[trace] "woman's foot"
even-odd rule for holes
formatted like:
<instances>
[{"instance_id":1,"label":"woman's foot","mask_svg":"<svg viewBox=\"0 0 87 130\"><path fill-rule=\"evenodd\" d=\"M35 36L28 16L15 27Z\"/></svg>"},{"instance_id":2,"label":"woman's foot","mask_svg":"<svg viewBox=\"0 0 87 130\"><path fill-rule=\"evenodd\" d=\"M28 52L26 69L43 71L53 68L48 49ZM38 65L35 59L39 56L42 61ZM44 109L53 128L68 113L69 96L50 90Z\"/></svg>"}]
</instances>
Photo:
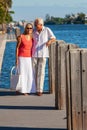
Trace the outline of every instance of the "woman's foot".
<instances>
[{"instance_id":1,"label":"woman's foot","mask_svg":"<svg viewBox=\"0 0 87 130\"><path fill-rule=\"evenodd\" d=\"M30 95L28 93L24 93L25 97L26 96Z\"/></svg>"}]
</instances>

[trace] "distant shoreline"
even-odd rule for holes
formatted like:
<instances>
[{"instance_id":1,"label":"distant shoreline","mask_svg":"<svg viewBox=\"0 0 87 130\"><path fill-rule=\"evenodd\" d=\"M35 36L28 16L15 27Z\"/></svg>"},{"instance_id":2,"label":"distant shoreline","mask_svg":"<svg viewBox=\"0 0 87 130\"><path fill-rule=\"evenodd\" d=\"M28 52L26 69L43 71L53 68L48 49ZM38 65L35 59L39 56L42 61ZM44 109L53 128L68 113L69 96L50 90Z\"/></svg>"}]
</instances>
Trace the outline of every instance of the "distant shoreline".
<instances>
[{"instance_id":1,"label":"distant shoreline","mask_svg":"<svg viewBox=\"0 0 87 130\"><path fill-rule=\"evenodd\" d=\"M87 25L87 23L83 24L73 24L75 23L69 24L55 24L45 23L45 25Z\"/></svg>"}]
</instances>

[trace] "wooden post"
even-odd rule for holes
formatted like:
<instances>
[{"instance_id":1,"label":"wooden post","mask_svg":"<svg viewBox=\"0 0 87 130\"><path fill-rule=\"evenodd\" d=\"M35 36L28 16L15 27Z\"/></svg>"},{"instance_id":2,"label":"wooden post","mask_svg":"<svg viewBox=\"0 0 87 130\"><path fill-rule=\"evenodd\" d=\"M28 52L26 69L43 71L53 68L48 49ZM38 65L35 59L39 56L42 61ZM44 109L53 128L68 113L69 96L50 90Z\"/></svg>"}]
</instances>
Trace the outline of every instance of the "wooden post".
<instances>
[{"instance_id":1,"label":"wooden post","mask_svg":"<svg viewBox=\"0 0 87 130\"><path fill-rule=\"evenodd\" d=\"M53 43L49 48L49 64L48 62L49 66L49 79L50 89L50 93L54 93L55 89L55 51L56 53L55 49L57 42Z\"/></svg>"},{"instance_id":2,"label":"wooden post","mask_svg":"<svg viewBox=\"0 0 87 130\"><path fill-rule=\"evenodd\" d=\"M85 51L85 49L81 51L81 61L82 65L80 66L82 66L81 70L82 74L82 101L83 105L82 103L83 109L82 107L83 117L83 130L87 130L87 48Z\"/></svg>"},{"instance_id":3,"label":"wooden post","mask_svg":"<svg viewBox=\"0 0 87 130\"><path fill-rule=\"evenodd\" d=\"M49 46L49 63L48 61L49 68L48 66L49 70L49 81L50 89L50 93L54 93L55 91L55 70L56 58L55 60L56 56L56 53L58 53L56 50L57 43L58 44L62 44L66 42L62 40L58 40L54 43L50 45L52 46Z\"/></svg>"},{"instance_id":4,"label":"wooden post","mask_svg":"<svg viewBox=\"0 0 87 130\"><path fill-rule=\"evenodd\" d=\"M67 103L68 101L67 106L67 124L68 130L84 130L83 127L83 122L82 124L83 119L82 114L82 70L81 72L82 63L80 50L76 49L73 49L68 52L67 53L67 95L68 93L67 100L68 98Z\"/></svg>"},{"instance_id":5,"label":"wooden post","mask_svg":"<svg viewBox=\"0 0 87 130\"><path fill-rule=\"evenodd\" d=\"M55 68L55 105L56 109L61 109L59 110L63 109L66 109L66 52L67 52L69 48L77 48L77 45L73 44L69 45L71 44L61 43L63 44L58 44L56 47L56 56L55 63L56 61Z\"/></svg>"},{"instance_id":6,"label":"wooden post","mask_svg":"<svg viewBox=\"0 0 87 130\"><path fill-rule=\"evenodd\" d=\"M66 101L67 99L66 106L67 120L67 126L68 130L72 130L71 127L71 104L70 100L71 102L70 88L70 64L69 60L70 60L69 54L69 50L66 54L66 80L67 78L66 83Z\"/></svg>"},{"instance_id":7,"label":"wooden post","mask_svg":"<svg viewBox=\"0 0 87 130\"><path fill-rule=\"evenodd\" d=\"M66 55L67 63L67 103L68 101L67 106L67 126L68 130L87 130L87 49L85 49L79 48L81 49L77 49L69 50Z\"/></svg>"},{"instance_id":8,"label":"wooden post","mask_svg":"<svg viewBox=\"0 0 87 130\"><path fill-rule=\"evenodd\" d=\"M56 61L56 65L55 69L56 67L56 72L55 77L56 75L55 80L56 80L55 85L55 92L56 90L55 95L55 105L56 109L65 109L66 101L66 95L65 97L66 91L65 93L66 88L65 90L66 84L66 76L65 71L66 73L65 68L65 53L68 49L68 44L59 44L61 45L57 46L56 51L57 51L56 55L57 54Z\"/></svg>"}]
</instances>

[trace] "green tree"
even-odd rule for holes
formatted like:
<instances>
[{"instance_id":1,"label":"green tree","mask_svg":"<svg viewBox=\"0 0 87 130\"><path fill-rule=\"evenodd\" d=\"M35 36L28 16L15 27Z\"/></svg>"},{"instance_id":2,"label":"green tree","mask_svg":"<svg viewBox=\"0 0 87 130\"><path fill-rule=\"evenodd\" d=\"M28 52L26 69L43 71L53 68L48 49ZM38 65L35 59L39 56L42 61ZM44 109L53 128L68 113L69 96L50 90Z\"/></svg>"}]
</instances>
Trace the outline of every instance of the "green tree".
<instances>
[{"instance_id":1,"label":"green tree","mask_svg":"<svg viewBox=\"0 0 87 130\"><path fill-rule=\"evenodd\" d=\"M0 0L0 24L2 24L2 27L4 31L5 29L4 24L5 26L5 24L10 22L11 20L12 22L12 18L11 14L15 12L11 11L8 10L12 7L12 0Z\"/></svg>"},{"instance_id":2,"label":"green tree","mask_svg":"<svg viewBox=\"0 0 87 130\"><path fill-rule=\"evenodd\" d=\"M64 23L69 24L73 23L72 22L72 16L70 14L66 14L64 19Z\"/></svg>"},{"instance_id":3,"label":"green tree","mask_svg":"<svg viewBox=\"0 0 87 130\"><path fill-rule=\"evenodd\" d=\"M66 14L65 17L66 18L55 17L51 16L51 18L48 13L46 16L45 24L83 24L87 23L87 20L85 18L85 14L83 13L72 14L74 13L70 14Z\"/></svg>"},{"instance_id":4,"label":"green tree","mask_svg":"<svg viewBox=\"0 0 87 130\"><path fill-rule=\"evenodd\" d=\"M64 20L63 18L55 17L51 16L48 14L47 13L45 20L45 24L63 24Z\"/></svg>"},{"instance_id":5,"label":"green tree","mask_svg":"<svg viewBox=\"0 0 87 130\"><path fill-rule=\"evenodd\" d=\"M46 14L45 19L46 23L48 21L50 21L50 15L48 14Z\"/></svg>"},{"instance_id":6,"label":"green tree","mask_svg":"<svg viewBox=\"0 0 87 130\"><path fill-rule=\"evenodd\" d=\"M7 16L8 18L10 14L13 13L15 13L8 10L12 7L12 0L0 0L0 12L4 14L3 16L5 17L1 17L0 20L1 21L3 22L1 23L6 23L7 21L6 22ZM11 16L10 15L10 17L11 17Z\"/></svg>"},{"instance_id":7,"label":"green tree","mask_svg":"<svg viewBox=\"0 0 87 130\"><path fill-rule=\"evenodd\" d=\"M76 21L78 22L76 23L84 24L85 22L85 14L83 13L79 13L76 15L78 15Z\"/></svg>"},{"instance_id":8,"label":"green tree","mask_svg":"<svg viewBox=\"0 0 87 130\"><path fill-rule=\"evenodd\" d=\"M0 5L0 25L3 21L4 23L4 17L3 17L5 12L1 4Z\"/></svg>"}]
</instances>

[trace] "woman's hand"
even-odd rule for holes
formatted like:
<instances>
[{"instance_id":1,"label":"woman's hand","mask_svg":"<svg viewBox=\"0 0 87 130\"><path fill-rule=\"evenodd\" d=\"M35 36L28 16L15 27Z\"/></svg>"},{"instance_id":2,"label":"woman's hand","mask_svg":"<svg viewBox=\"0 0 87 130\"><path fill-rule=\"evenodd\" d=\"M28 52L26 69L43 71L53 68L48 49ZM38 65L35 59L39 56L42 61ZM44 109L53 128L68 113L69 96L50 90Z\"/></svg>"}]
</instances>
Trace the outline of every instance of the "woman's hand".
<instances>
[{"instance_id":1,"label":"woman's hand","mask_svg":"<svg viewBox=\"0 0 87 130\"><path fill-rule=\"evenodd\" d=\"M18 66L18 59L16 59L16 63L15 61L16 66Z\"/></svg>"}]
</instances>

